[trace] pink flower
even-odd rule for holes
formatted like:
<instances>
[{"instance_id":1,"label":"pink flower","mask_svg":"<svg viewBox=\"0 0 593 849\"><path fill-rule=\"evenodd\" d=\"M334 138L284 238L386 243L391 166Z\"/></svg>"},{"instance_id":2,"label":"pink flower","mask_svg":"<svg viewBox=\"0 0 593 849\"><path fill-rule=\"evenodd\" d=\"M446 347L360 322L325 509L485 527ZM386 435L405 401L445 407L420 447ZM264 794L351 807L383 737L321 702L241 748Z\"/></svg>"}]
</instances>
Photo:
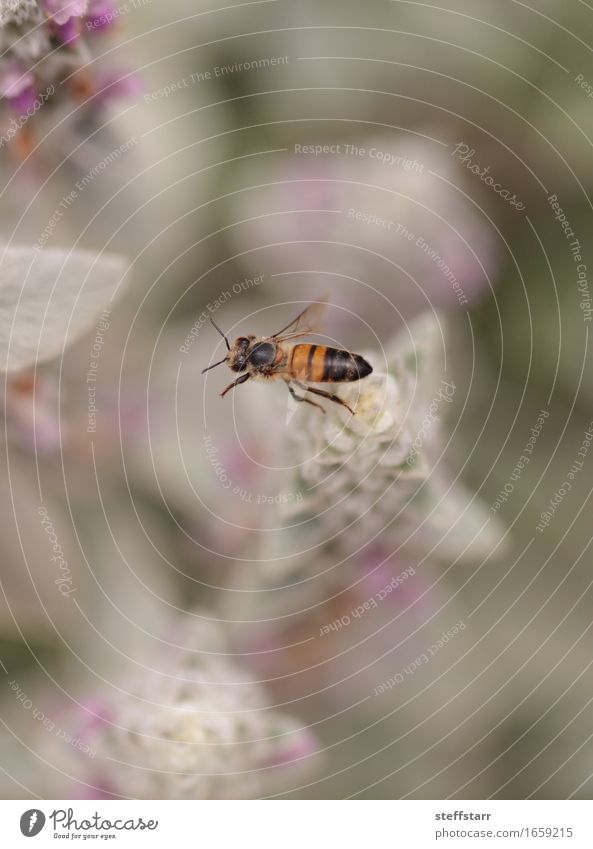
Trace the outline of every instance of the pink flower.
<instances>
[{"instance_id":1,"label":"pink flower","mask_svg":"<svg viewBox=\"0 0 593 849\"><path fill-rule=\"evenodd\" d=\"M95 72L94 53L89 43L95 30L102 30L117 17L118 13L109 0L30 0L18 0L23 5L21 14L10 17L10 28L0 29L4 33L3 50L0 60L0 102L0 124L14 119L14 111L23 118L19 127L34 117L35 129L20 133L12 150L20 160L28 157L35 148L34 140L43 133L43 124L54 127L55 112L63 101L72 101L88 105L91 120L95 120L100 109L114 98L136 96L141 90L137 78L126 70L120 71L108 65L105 72ZM39 109L52 96L52 110ZM13 130L5 139L10 140L17 133ZM38 135L37 126L42 129Z\"/></svg>"},{"instance_id":2,"label":"pink flower","mask_svg":"<svg viewBox=\"0 0 593 849\"><path fill-rule=\"evenodd\" d=\"M75 731L83 742L87 743L91 742L98 731L102 731L112 720L112 712L105 700L100 699L93 697L89 697L79 702L80 714L74 718L76 724Z\"/></svg>"},{"instance_id":3,"label":"pink flower","mask_svg":"<svg viewBox=\"0 0 593 849\"><path fill-rule=\"evenodd\" d=\"M80 33L80 24L76 17L71 17L63 24L54 23L52 30L58 40L65 44L70 44L78 40Z\"/></svg>"},{"instance_id":4,"label":"pink flower","mask_svg":"<svg viewBox=\"0 0 593 849\"><path fill-rule=\"evenodd\" d=\"M14 100L27 93L35 87L35 79L32 73L25 68L22 64L16 61L10 61L3 64L2 70L0 74L0 95L10 100Z\"/></svg>"},{"instance_id":5,"label":"pink flower","mask_svg":"<svg viewBox=\"0 0 593 849\"><path fill-rule=\"evenodd\" d=\"M33 108L37 95L37 89L33 74L25 69L21 63L10 59L3 68L0 74L0 95L8 101L12 109L18 113L24 114Z\"/></svg>"},{"instance_id":6,"label":"pink flower","mask_svg":"<svg viewBox=\"0 0 593 849\"><path fill-rule=\"evenodd\" d=\"M142 83L138 75L133 72L121 70L109 72L97 78L96 85L98 92L97 99L102 105L106 102L121 98L132 98L142 93L143 89Z\"/></svg>"},{"instance_id":7,"label":"pink flower","mask_svg":"<svg viewBox=\"0 0 593 849\"><path fill-rule=\"evenodd\" d=\"M87 14L88 28L91 32L94 32L106 29L112 25L116 17L114 3L110 0L90 0L89 6Z\"/></svg>"},{"instance_id":8,"label":"pink flower","mask_svg":"<svg viewBox=\"0 0 593 849\"><path fill-rule=\"evenodd\" d=\"M263 761L262 766L266 767L293 766L300 761L304 761L308 758L316 754L319 750L319 742L308 728L304 727L289 738L285 744L279 743L278 750L273 753L273 755Z\"/></svg>"},{"instance_id":9,"label":"pink flower","mask_svg":"<svg viewBox=\"0 0 593 849\"><path fill-rule=\"evenodd\" d=\"M48 14L56 24L60 25L64 24L74 17L82 17L87 12L87 0L45 0L44 5Z\"/></svg>"},{"instance_id":10,"label":"pink flower","mask_svg":"<svg viewBox=\"0 0 593 849\"><path fill-rule=\"evenodd\" d=\"M34 106L37 96L37 90L32 86L31 88L26 89L16 97L10 99L11 106L17 113L22 114L28 113Z\"/></svg>"}]
</instances>

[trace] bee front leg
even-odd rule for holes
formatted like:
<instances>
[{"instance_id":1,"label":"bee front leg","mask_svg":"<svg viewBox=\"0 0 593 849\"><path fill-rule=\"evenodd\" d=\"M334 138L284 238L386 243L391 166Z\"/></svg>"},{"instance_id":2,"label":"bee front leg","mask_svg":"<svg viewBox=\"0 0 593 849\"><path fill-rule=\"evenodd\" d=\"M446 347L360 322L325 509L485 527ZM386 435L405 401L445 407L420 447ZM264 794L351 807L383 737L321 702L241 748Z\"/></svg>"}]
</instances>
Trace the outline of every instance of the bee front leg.
<instances>
[{"instance_id":1,"label":"bee front leg","mask_svg":"<svg viewBox=\"0 0 593 849\"><path fill-rule=\"evenodd\" d=\"M220 397L224 397L230 390L239 385L243 383L249 379L250 375L251 374L247 373L242 375L236 380L228 386L225 389L220 395Z\"/></svg>"},{"instance_id":2,"label":"bee front leg","mask_svg":"<svg viewBox=\"0 0 593 849\"><path fill-rule=\"evenodd\" d=\"M298 396L294 389L290 383L291 382L285 381L288 389L293 399L298 402L304 402L309 404L320 409L322 413L326 413L322 406L311 400L304 397Z\"/></svg>"}]
</instances>

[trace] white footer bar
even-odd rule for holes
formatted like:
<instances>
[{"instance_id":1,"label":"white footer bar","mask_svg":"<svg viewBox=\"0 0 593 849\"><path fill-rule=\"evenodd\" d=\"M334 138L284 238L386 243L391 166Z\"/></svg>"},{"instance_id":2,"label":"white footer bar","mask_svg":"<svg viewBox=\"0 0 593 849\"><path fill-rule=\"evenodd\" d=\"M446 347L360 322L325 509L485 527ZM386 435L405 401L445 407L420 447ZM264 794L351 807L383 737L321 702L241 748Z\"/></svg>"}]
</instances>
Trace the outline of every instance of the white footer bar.
<instances>
[{"instance_id":1,"label":"white footer bar","mask_svg":"<svg viewBox=\"0 0 593 849\"><path fill-rule=\"evenodd\" d=\"M515 847L589 849L593 846L593 803L585 801L273 801L20 801L0 801L1 845L7 847L27 845L37 847L79 844L127 847L232 847L256 845L265 849L316 849L321 846L336 849L366 849L387 847L413 849L432 846L455 847Z\"/></svg>"}]
</instances>

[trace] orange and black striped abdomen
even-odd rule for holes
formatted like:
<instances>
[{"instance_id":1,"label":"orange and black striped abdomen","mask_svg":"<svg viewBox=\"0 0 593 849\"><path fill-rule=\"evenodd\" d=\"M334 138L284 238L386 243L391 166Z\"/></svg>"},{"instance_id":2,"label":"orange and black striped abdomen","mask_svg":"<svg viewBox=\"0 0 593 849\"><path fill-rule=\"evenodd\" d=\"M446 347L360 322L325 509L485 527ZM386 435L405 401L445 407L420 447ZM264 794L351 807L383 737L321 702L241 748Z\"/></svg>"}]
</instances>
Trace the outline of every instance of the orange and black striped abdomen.
<instances>
[{"instance_id":1,"label":"orange and black striped abdomen","mask_svg":"<svg viewBox=\"0 0 593 849\"><path fill-rule=\"evenodd\" d=\"M307 344L298 344L293 347L289 363L289 373L291 378L311 382L346 382L355 381L367 376L372 372L372 368L361 356L343 350L321 345Z\"/></svg>"}]
</instances>

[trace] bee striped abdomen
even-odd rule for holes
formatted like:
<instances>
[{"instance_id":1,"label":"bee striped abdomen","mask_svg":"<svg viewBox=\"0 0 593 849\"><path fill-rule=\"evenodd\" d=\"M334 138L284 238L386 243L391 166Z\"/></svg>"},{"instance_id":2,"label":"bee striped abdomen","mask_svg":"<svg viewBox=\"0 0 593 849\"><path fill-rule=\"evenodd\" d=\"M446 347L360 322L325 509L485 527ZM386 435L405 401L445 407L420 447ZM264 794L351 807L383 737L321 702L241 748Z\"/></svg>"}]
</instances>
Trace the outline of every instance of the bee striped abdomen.
<instances>
[{"instance_id":1,"label":"bee striped abdomen","mask_svg":"<svg viewBox=\"0 0 593 849\"><path fill-rule=\"evenodd\" d=\"M326 346L309 344L296 344L293 349L289 365L290 376L296 379L312 382L349 382L363 378L372 372L372 367L360 356L347 351Z\"/></svg>"}]
</instances>

